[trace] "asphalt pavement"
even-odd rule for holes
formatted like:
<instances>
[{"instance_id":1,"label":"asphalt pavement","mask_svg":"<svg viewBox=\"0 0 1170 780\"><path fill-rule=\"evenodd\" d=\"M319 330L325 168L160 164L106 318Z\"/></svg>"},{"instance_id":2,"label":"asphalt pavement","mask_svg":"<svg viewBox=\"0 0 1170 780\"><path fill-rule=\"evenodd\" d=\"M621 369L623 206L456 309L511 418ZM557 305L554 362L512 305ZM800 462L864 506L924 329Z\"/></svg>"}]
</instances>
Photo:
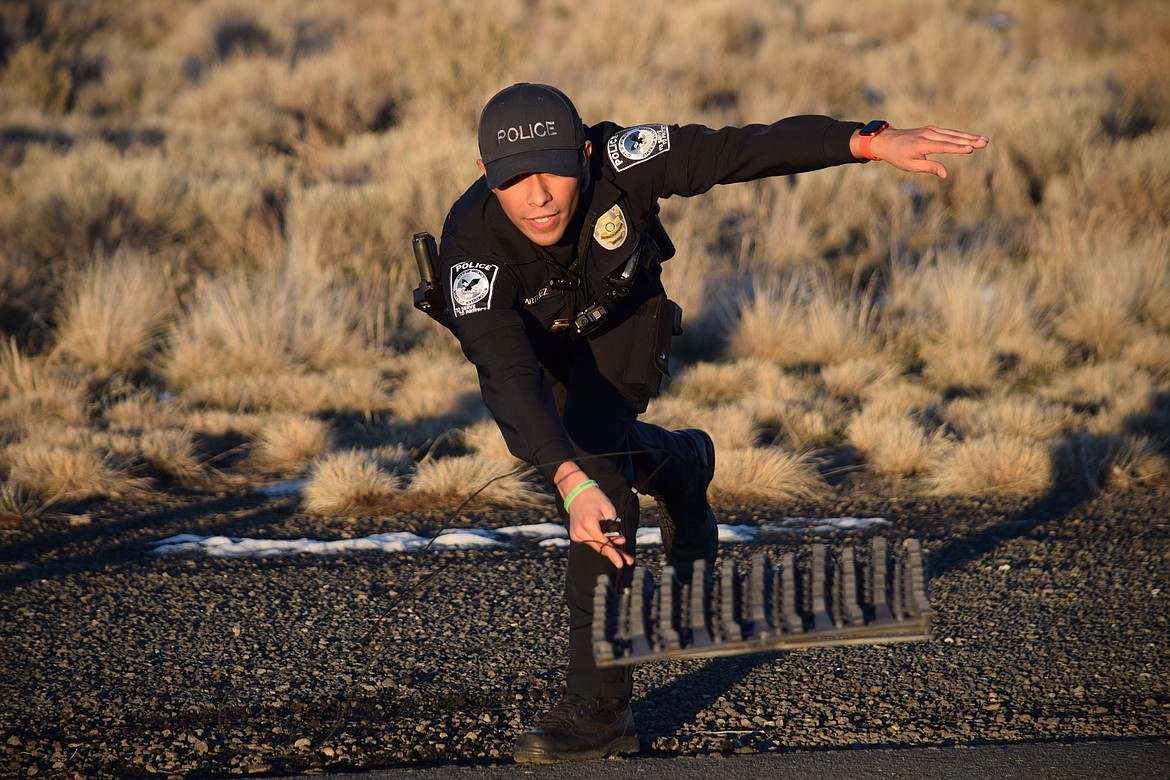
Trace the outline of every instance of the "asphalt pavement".
<instances>
[{"instance_id":1,"label":"asphalt pavement","mask_svg":"<svg viewBox=\"0 0 1170 780\"><path fill-rule=\"evenodd\" d=\"M762 778L790 778L826 780L950 778L956 780L1035 780L1055 778L1073 780L1164 780L1170 776L1170 743L1147 741L1115 741L1087 743L1040 743L887 749L875 748L725 756L616 759L541 767L510 765L443 767L423 769L397 769L349 775L350 780L384 780L406 777L422 780L468 780L504 778L526 778L556 780L601 780L650 777L656 780L687 780L717 776L721 780L758 780Z\"/></svg>"}]
</instances>

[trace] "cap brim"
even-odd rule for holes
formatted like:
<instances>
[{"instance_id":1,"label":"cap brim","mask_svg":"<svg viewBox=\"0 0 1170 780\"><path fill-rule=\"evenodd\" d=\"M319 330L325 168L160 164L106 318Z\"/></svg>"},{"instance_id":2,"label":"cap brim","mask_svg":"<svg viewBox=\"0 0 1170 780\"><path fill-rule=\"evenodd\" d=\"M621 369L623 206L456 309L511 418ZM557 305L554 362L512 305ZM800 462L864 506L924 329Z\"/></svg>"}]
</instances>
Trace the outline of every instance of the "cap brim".
<instances>
[{"instance_id":1,"label":"cap brim","mask_svg":"<svg viewBox=\"0 0 1170 780\"><path fill-rule=\"evenodd\" d=\"M485 162L487 185L492 189L497 189L515 178L535 173L547 173L560 176L575 177L579 174L579 149L547 149L523 152L490 162Z\"/></svg>"}]
</instances>

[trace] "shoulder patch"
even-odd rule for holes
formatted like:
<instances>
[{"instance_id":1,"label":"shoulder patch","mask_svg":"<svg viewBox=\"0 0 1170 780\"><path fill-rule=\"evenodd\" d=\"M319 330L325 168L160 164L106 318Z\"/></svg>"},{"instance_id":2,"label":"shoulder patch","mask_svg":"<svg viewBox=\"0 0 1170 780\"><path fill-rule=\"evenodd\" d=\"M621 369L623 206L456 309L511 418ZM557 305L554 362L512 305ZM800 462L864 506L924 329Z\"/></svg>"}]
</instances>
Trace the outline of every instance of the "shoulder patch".
<instances>
[{"instance_id":1,"label":"shoulder patch","mask_svg":"<svg viewBox=\"0 0 1170 780\"><path fill-rule=\"evenodd\" d=\"M485 311L490 309L494 287L499 268L496 264L466 261L453 264L450 271L450 292L452 305L451 312L456 317L476 312Z\"/></svg>"},{"instance_id":2,"label":"shoulder patch","mask_svg":"<svg viewBox=\"0 0 1170 780\"><path fill-rule=\"evenodd\" d=\"M636 165L668 151L670 146L669 126L662 124L637 126L620 131L609 138L607 142L607 157L614 170L619 173Z\"/></svg>"}]
</instances>

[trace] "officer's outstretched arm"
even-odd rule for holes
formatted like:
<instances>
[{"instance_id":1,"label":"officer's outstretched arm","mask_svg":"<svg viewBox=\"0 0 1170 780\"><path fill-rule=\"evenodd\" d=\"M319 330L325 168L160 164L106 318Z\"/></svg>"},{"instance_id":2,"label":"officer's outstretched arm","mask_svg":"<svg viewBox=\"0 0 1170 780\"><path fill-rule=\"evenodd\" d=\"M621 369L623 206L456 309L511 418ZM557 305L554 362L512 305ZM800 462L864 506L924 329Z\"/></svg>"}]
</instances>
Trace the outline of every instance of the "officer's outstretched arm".
<instances>
[{"instance_id":1,"label":"officer's outstretched arm","mask_svg":"<svg viewBox=\"0 0 1170 780\"><path fill-rule=\"evenodd\" d=\"M930 125L924 127L904 130L890 128L873 137L869 151L875 157L903 170L933 174L943 179L947 179L948 173L946 167L938 161L927 159L927 155L938 154L970 154L989 145L989 137ZM858 134L854 133L850 145L855 157L862 159Z\"/></svg>"},{"instance_id":2,"label":"officer's outstretched arm","mask_svg":"<svg viewBox=\"0 0 1170 780\"><path fill-rule=\"evenodd\" d=\"M556 488L562 499L568 503L569 521L569 534L572 542L586 544L604 555L618 568L633 564L633 559L620 549L625 543L624 536L607 537L602 530L601 521L616 518L616 510L609 498L581 468L571 461L567 461L558 468L555 477Z\"/></svg>"}]
</instances>

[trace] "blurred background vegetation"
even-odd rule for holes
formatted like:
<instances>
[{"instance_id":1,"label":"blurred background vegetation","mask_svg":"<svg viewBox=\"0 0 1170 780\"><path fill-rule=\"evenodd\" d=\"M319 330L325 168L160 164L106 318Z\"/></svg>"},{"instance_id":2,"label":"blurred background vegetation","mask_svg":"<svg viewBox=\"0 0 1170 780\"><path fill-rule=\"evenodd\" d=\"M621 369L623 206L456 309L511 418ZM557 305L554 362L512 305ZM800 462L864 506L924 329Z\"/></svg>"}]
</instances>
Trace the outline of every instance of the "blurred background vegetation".
<instances>
[{"instance_id":1,"label":"blurred background vegetation","mask_svg":"<svg viewBox=\"0 0 1170 780\"><path fill-rule=\"evenodd\" d=\"M162 491L229 490L303 476L305 511L340 514L455 505L483 482L516 469L478 399L476 379L451 337L410 307L415 274L408 238L417 230L439 231L448 205L476 178L475 122L485 98L515 80L553 82L573 97L586 121L742 124L813 112L862 121L881 116L902 127L933 123L990 135L984 153L946 161L952 177L944 182L871 164L720 188L698 199L664 203L664 218L680 253L666 266L667 286L687 314L672 388L648 413L658 423L712 428L722 453L713 492L723 503L780 501L865 475L913 490L969 495L1164 486L1170 474L1170 24L1170 3L1097 0L892 0L863 15L849 0L655 2L487 0L9 0L0 7L0 464L0 514L14 521L85 499L137 501ZM518 473L478 498L490 504L530 505L540 488Z\"/></svg>"}]
</instances>

